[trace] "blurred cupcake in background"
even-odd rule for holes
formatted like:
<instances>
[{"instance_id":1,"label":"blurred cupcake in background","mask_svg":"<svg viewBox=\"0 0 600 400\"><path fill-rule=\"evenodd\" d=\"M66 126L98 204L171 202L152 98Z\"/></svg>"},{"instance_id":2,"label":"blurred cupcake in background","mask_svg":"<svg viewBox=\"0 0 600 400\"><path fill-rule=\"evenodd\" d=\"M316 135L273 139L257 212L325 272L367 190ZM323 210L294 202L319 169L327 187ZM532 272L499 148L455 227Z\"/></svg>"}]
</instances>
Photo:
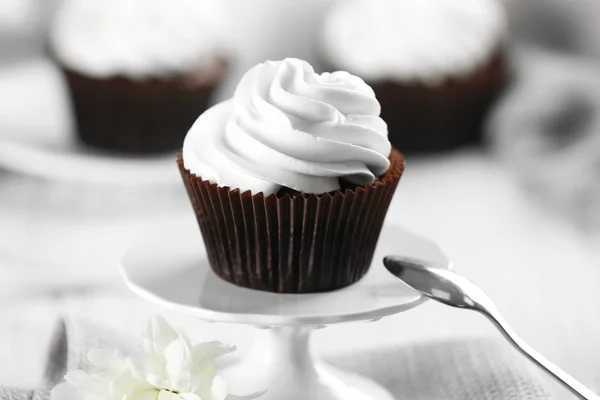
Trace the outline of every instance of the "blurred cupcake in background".
<instances>
[{"instance_id":1,"label":"blurred cupcake in background","mask_svg":"<svg viewBox=\"0 0 600 400\"><path fill-rule=\"evenodd\" d=\"M185 133L196 119L198 111L208 107L212 93L224 76L228 62L229 46L226 14L217 0L121 0L117 2L102 0L63 0L51 27L50 36L51 51L64 71L72 99L78 134L82 142L96 148L126 153L141 154L160 153L180 148Z\"/></svg>"},{"instance_id":2,"label":"blurred cupcake in background","mask_svg":"<svg viewBox=\"0 0 600 400\"><path fill-rule=\"evenodd\" d=\"M390 140L395 147L405 152L439 151L480 141L483 122L489 109L507 82L508 70L506 59L506 15L502 5L495 0L347 0L335 4L325 22L323 32L323 56L329 69L342 69L361 76L375 91L382 106L382 117L388 124Z\"/></svg>"}]
</instances>

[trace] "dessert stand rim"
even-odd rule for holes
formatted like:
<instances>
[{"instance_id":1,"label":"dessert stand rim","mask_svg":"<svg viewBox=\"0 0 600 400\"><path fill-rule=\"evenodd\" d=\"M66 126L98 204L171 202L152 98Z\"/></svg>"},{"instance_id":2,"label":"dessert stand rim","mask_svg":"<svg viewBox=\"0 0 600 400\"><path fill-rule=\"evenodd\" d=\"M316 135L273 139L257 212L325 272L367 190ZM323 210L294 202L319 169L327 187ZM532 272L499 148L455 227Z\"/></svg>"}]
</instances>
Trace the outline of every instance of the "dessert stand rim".
<instances>
[{"instance_id":1,"label":"dessert stand rim","mask_svg":"<svg viewBox=\"0 0 600 400\"><path fill-rule=\"evenodd\" d=\"M428 298L422 295L415 295L415 299L404 304L351 314L333 315L324 317L311 315L285 316L254 314L242 314L210 310L204 308L180 304L175 304L156 295L132 282L121 267L120 273L128 288L139 297L162 308L207 322L236 324L241 325L248 325L262 328L289 327L302 328L300 327L318 328L330 325L357 322L375 322L383 318L401 313L414 308L429 300ZM274 295L286 296L290 295L285 293L278 293ZM351 289L351 285L343 289ZM298 294L291 294L293 297Z\"/></svg>"}]
</instances>

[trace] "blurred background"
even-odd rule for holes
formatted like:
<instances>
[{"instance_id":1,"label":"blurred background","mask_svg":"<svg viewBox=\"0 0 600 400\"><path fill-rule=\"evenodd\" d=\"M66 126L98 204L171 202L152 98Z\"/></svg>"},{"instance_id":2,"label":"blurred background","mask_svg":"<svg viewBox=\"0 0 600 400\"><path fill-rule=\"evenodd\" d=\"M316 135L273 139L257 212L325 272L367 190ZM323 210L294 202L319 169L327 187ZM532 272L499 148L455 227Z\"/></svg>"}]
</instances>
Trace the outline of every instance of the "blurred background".
<instances>
[{"instance_id":1,"label":"blurred background","mask_svg":"<svg viewBox=\"0 0 600 400\"><path fill-rule=\"evenodd\" d=\"M456 269L484 287L520 333L536 347L592 387L600 388L597 360L600 355L600 113L600 3L596 0L505 0L468 12L448 1L375 1L327 0L113 1L1 0L0 9L0 355L0 385L34 387L40 380L52 324L63 315L83 315L116 327L129 327L145 318L152 308L128 294L118 275L119 258L137 232L166 221L194 218L176 167L175 157L188 127L205 108L232 95L241 76L256 63L290 57L306 59L318 72L344 68L364 78L377 91L393 144L406 154L407 166L387 219L433 239L447 252ZM321 352L335 352L360 341L364 346L400 341L408 343L423 337L492 334L486 323L428 305L418 310L374 324L353 327L342 341L334 340L342 328L332 328L319 332L315 345ZM243 328L210 326L209 332L243 341ZM401 328L404 335L389 335Z\"/></svg>"}]
</instances>

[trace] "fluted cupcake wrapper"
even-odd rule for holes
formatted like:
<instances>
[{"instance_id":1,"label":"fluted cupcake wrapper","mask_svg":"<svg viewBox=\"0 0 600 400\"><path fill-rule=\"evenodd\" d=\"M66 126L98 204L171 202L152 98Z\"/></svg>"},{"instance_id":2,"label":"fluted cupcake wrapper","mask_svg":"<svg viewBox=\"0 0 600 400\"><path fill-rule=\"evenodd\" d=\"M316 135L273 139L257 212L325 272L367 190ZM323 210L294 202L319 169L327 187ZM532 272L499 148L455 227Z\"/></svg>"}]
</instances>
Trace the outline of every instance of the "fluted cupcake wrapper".
<instances>
[{"instance_id":1,"label":"fluted cupcake wrapper","mask_svg":"<svg viewBox=\"0 0 600 400\"><path fill-rule=\"evenodd\" d=\"M178 150L188 130L201 112L207 108L213 92L220 79L215 75L214 80L200 85L186 85L182 78L167 80L132 81L121 77L98 78L88 77L71 70L63 68L71 96L73 109L77 126L78 137L83 143L96 148L117 152L133 154L151 154Z\"/></svg>"},{"instance_id":2,"label":"fluted cupcake wrapper","mask_svg":"<svg viewBox=\"0 0 600 400\"><path fill-rule=\"evenodd\" d=\"M391 166L386 174L373 184L355 189L322 194L291 194L265 196L261 193L253 195L248 191L243 193L205 181L191 173L184 166L181 153L178 158L179 167L200 227L212 269L223 279L240 286L261 290L284 293L303 293L329 291L347 286L359 280L368 271L389 205L404 168L404 162L401 154L394 150L390 158Z\"/></svg>"},{"instance_id":3,"label":"fluted cupcake wrapper","mask_svg":"<svg viewBox=\"0 0 600 400\"><path fill-rule=\"evenodd\" d=\"M365 81L372 87L382 108L381 117L388 125L388 136L393 146L405 153L438 152L466 145L481 144L483 137L483 129L488 113L509 83L512 77L509 59L505 48L501 46L489 60L478 69L463 77L449 78L435 85L427 85L417 82L400 82L390 79ZM325 59L325 70L332 71L340 69Z\"/></svg>"},{"instance_id":4,"label":"fluted cupcake wrapper","mask_svg":"<svg viewBox=\"0 0 600 400\"><path fill-rule=\"evenodd\" d=\"M389 138L393 145L405 153L430 152L441 151L465 145L481 143L484 124L489 111L508 83L509 71L505 54L499 51L490 61L468 76L458 79L450 79L436 86L429 87L418 84L404 84L393 82L368 82L375 92L382 106L382 117L388 124Z\"/></svg>"}]
</instances>

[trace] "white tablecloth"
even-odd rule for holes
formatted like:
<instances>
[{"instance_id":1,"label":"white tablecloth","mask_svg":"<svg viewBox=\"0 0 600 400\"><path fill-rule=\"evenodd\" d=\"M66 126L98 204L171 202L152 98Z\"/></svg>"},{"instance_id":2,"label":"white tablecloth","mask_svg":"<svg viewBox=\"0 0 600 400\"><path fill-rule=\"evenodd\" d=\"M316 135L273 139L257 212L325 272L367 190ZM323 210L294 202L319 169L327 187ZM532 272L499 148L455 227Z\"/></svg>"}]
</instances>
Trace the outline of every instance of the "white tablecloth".
<instances>
[{"instance_id":1,"label":"white tablecloth","mask_svg":"<svg viewBox=\"0 0 600 400\"><path fill-rule=\"evenodd\" d=\"M453 262L456 270L472 279L486 290L515 329L536 348L584 382L600 391L600 290L600 252L597 239L585 236L522 196L503 166L484 154L473 151L464 151L451 155L427 159L408 159L407 168L388 215L389 220L432 238L441 244ZM18 293L0 299L0 360L10 360L0 363L0 384L32 386L39 382L44 353L53 323L59 315L66 313L82 315L126 331L138 332L144 319L156 309L128 293L116 273L119 252L127 245L121 243L148 223L156 223L172 214L174 218L190 218L186 198L182 198L151 218L132 215L121 220L113 240L93 242L110 236L110 222L96 216L88 209L63 214L62 224L79 227L78 236L65 259L84 259L89 248L80 244L87 241L104 250L104 264L77 265L81 279L78 289L64 292L29 290L23 280L0 279L0 293ZM472 336L496 336L494 328L480 316L429 302L410 312L372 323L334 326L315 332L316 351L323 354L394 344L408 344L428 339ZM42 200L10 202L12 192L24 199L28 189L34 197L38 183L34 180L5 176L0 192L0 213L11 203L12 213L44 215ZM219 324L205 324L177 316L168 317L197 333L237 343L243 351L250 341L249 328ZM0 271L18 271L28 267L28 274L46 274L51 266L43 264L23 266L9 260L0 264ZM46 185L44 197L60 196L61 185ZM12 238L4 231L1 242L22 246L20 235ZM67 232L47 233L47 243L63 240ZM64 264L64 282L68 282L72 265ZM99 290L92 290L94 282L106 282ZM39 235L31 221L32 235ZM51 206L46 213L57 212ZM17 226L19 219L10 221Z\"/></svg>"}]
</instances>

